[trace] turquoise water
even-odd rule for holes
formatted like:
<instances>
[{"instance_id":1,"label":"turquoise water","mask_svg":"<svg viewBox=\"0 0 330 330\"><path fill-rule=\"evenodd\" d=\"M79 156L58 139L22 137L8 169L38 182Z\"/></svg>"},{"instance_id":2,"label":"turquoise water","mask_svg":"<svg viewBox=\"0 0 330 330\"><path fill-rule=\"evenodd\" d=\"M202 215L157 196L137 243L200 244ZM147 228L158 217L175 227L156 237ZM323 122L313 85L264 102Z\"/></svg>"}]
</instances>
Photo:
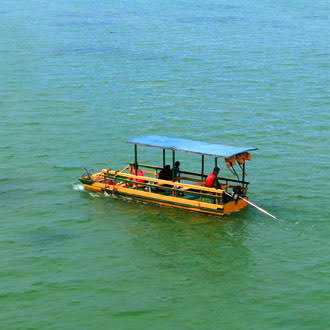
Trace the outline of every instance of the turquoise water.
<instances>
[{"instance_id":1,"label":"turquoise water","mask_svg":"<svg viewBox=\"0 0 330 330\"><path fill-rule=\"evenodd\" d=\"M0 244L0 328L74 329L327 329L329 321L329 168L329 6L327 1L190 1L62 1L50 2L9 0L0 2L0 70L1 74L0 97L0 216L1 225ZM251 200L280 218L277 222L250 207L241 212L220 218L106 197L82 191L77 179L86 167L120 169L133 159L133 147L125 143L129 138L147 134L156 134L236 145L251 145L259 148L248 165L249 195ZM199 170L200 157L178 153L183 169ZM161 151L140 149L139 161L161 164ZM214 160L207 158L207 170L212 168Z\"/></svg>"}]
</instances>

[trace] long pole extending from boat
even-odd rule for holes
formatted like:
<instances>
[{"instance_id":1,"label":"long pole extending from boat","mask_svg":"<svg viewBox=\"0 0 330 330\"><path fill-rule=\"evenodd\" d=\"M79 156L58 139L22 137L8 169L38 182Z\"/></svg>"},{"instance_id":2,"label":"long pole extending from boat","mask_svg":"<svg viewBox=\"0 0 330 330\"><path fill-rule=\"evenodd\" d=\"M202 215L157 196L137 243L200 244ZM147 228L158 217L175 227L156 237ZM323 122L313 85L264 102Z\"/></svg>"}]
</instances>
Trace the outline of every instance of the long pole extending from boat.
<instances>
[{"instance_id":1,"label":"long pole extending from boat","mask_svg":"<svg viewBox=\"0 0 330 330\"><path fill-rule=\"evenodd\" d=\"M239 196L237 197L243 200L260 211L265 214L277 220L279 219L273 215L260 207L248 200L242 197ZM224 192L225 194L231 197L234 197L228 193L225 190Z\"/></svg>"}]
</instances>

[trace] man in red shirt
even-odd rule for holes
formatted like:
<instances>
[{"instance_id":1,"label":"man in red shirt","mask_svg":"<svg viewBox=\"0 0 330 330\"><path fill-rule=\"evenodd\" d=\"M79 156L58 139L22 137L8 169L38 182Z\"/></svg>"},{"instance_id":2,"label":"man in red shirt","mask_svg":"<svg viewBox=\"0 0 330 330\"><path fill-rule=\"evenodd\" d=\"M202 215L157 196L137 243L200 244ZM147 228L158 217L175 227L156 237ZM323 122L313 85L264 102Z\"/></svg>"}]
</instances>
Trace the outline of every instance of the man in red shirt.
<instances>
[{"instance_id":1,"label":"man in red shirt","mask_svg":"<svg viewBox=\"0 0 330 330\"><path fill-rule=\"evenodd\" d=\"M221 170L217 167L215 167L213 171L213 173L209 174L206 180L205 185L206 187L210 187L219 188L219 184L217 180L217 177L220 171Z\"/></svg>"}]
</instances>

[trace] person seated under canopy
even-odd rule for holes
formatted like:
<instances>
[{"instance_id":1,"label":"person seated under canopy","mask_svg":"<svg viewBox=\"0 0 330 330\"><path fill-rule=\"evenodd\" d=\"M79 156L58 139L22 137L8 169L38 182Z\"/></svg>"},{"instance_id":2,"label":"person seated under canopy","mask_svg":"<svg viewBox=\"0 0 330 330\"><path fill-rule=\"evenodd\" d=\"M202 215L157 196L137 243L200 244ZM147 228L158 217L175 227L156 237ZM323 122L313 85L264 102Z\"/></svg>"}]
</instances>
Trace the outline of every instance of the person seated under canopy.
<instances>
[{"instance_id":1,"label":"person seated under canopy","mask_svg":"<svg viewBox=\"0 0 330 330\"><path fill-rule=\"evenodd\" d=\"M218 183L217 177L220 171L220 168L218 167L214 167L213 173L209 174L207 177L205 184L206 187L210 187L218 189L220 186L219 181Z\"/></svg>"},{"instance_id":2,"label":"person seated under canopy","mask_svg":"<svg viewBox=\"0 0 330 330\"><path fill-rule=\"evenodd\" d=\"M176 161L174 165L174 177L177 178L180 176L180 161Z\"/></svg>"},{"instance_id":3,"label":"person seated under canopy","mask_svg":"<svg viewBox=\"0 0 330 330\"><path fill-rule=\"evenodd\" d=\"M144 174L142 170L138 169L136 171L136 168L137 166L133 164L132 166L131 164L130 170L130 174L136 175L139 176L144 176ZM133 181L138 182L144 183L145 181L141 179L133 179Z\"/></svg>"},{"instance_id":4,"label":"person seated under canopy","mask_svg":"<svg viewBox=\"0 0 330 330\"><path fill-rule=\"evenodd\" d=\"M134 178L132 181L134 182L132 186L132 187L136 189L143 188L147 191L148 191L148 187L147 187L143 185L138 183L146 183L147 181L140 179ZM143 171L138 168L137 165L133 164L130 168L130 174L140 176L144 176L144 175Z\"/></svg>"},{"instance_id":5,"label":"person seated under canopy","mask_svg":"<svg viewBox=\"0 0 330 330\"><path fill-rule=\"evenodd\" d=\"M168 165L165 165L164 169L161 170L158 176L159 179L166 180L172 180L172 171L170 167L170 165L166 164Z\"/></svg>"}]
</instances>

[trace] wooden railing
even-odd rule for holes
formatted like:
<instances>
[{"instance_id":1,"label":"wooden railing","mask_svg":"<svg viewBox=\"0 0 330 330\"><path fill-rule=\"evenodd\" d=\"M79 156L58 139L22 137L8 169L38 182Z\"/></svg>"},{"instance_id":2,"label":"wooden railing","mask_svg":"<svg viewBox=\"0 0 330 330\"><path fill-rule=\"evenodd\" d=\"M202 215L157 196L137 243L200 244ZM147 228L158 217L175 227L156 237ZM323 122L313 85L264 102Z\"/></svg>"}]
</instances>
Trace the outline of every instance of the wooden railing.
<instances>
[{"instance_id":1,"label":"wooden railing","mask_svg":"<svg viewBox=\"0 0 330 330\"><path fill-rule=\"evenodd\" d=\"M211 199L213 203L219 204L223 204L223 190L219 189L184 183L176 182L143 176L139 176L131 174L109 170L104 169L99 174L98 178L99 178L98 182L104 182L106 188L110 186L109 181L113 180L115 185L122 183L129 187L136 189L148 187L148 192L168 192L174 196L189 199L188 196L194 196L198 198L202 201L206 198ZM136 180L139 180L143 182L137 182Z\"/></svg>"},{"instance_id":2,"label":"wooden railing","mask_svg":"<svg viewBox=\"0 0 330 330\"><path fill-rule=\"evenodd\" d=\"M249 185L249 182L230 178L222 177L219 176L218 179L226 182L226 184L227 186L229 182L239 183L243 185ZM199 173L186 171L181 171L180 169L180 174L185 174L194 176L201 177L204 179L206 179L208 175ZM138 163L139 167L150 168L157 170L161 170L163 169L162 167L151 165ZM129 165L133 165L133 162L132 164Z\"/></svg>"}]
</instances>

